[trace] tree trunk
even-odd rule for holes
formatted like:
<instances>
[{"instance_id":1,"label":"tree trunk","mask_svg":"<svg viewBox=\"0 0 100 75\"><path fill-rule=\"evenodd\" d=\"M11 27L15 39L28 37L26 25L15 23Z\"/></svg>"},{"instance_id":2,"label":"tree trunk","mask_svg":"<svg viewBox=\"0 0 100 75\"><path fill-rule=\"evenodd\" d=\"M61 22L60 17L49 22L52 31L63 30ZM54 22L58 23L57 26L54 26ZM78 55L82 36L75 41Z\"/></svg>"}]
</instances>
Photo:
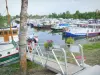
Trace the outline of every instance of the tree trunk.
<instances>
[{"instance_id":1,"label":"tree trunk","mask_svg":"<svg viewBox=\"0 0 100 75\"><path fill-rule=\"evenodd\" d=\"M27 12L28 4L28 0L22 0L21 10L20 17L20 27L19 40L19 51L20 59L20 63L21 75L26 75L27 71L27 65L26 52L26 46L27 44L26 39L27 25Z\"/></svg>"}]
</instances>

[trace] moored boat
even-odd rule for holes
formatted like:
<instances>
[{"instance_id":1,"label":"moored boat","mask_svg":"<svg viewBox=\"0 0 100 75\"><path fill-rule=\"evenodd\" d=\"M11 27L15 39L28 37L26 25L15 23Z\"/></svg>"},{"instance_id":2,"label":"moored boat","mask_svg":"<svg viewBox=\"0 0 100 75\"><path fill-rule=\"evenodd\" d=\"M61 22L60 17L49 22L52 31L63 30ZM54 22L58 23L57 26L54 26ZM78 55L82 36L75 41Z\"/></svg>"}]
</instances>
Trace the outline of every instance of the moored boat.
<instances>
[{"instance_id":1,"label":"moored boat","mask_svg":"<svg viewBox=\"0 0 100 75\"><path fill-rule=\"evenodd\" d=\"M95 36L100 34L100 29L89 28L85 28L78 27L74 28L67 28L66 32L65 30L63 34L65 35L63 36L72 37L86 37Z\"/></svg>"},{"instance_id":2,"label":"moored boat","mask_svg":"<svg viewBox=\"0 0 100 75\"><path fill-rule=\"evenodd\" d=\"M12 36L11 33L10 28L2 28L4 29L0 29L0 65L4 65L7 64L5 65L16 62L19 60L18 45L17 46L18 39L18 32L17 28L12 28ZM13 41L12 39L11 35L12 37L13 35Z\"/></svg>"},{"instance_id":3,"label":"moored boat","mask_svg":"<svg viewBox=\"0 0 100 75\"><path fill-rule=\"evenodd\" d=\"M56 24L58 25L54 25L50 28L53 30L58 31L63 31L64 28L69 27L69 24Z\"/></svg>"},{"instance_id":4,"label":"moored boat","mask_svg":"<svg viewBox=\"0 0 100 75\"><path fill-rule=\"evenodd\" d=\"M39 24L37 25L32 27L37 28L46 29L50 29L52 25L43 25Z\"/></svg>"},{"instance_id":5,"label":"moored boat","mask_svg":"<svg viewBox=\"0 0 100 75\"><path fill-rule=\"evenodd\" d=\"M14 63L19 61L19 51L18 40L19 42L18 35L18 29L16 28L11 28L12 30L12 36L11 33L10 28L2 28L4 29L0 29L0 65L6 65ZM32 40L30 41L32 42L28 41L27 42L27 50L29 50L31 53L34 47L35 43L37 43L38 39L37 35L29 34L27 34L27 41L28 39ZM28 45L29 44L31 44L31 46ZM13 41L12 39L13 36Z\"/></svg>"}]
</instances>

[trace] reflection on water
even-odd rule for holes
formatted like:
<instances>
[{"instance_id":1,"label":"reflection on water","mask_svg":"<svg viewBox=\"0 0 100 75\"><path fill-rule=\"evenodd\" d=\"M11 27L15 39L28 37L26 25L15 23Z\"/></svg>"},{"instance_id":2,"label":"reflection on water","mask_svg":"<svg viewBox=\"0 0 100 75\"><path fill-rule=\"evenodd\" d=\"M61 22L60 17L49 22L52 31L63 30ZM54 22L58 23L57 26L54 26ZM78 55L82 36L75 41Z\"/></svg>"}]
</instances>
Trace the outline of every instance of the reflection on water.
<instances>
[{"instance_id":1,"label":"reflection on water","mask_svg":"<svg viewBox=\"0 0 100 75\"><path fill-rule=\"evenodd\" d=\"M62 34L62 32L55 31L43 29L33 29L36 34L38 35L39 39L39 41L43 43L47 41L48 40L54 40L52 41L56 44L65 45L65 39L69 37L64 37ZM91 37L87 38L83 37L78 37L72 38L75 40L75 44L85 44L91 42L96 42L98 37L99 42L100 40L100 36L94 36L96 37ZM90 41L94 39L97 39L93 41Z\"/></svg>"},{"instance_id":2,"label":"reflection on water","mask_svg":"<svg viewBox=\"0 0 100 75\"><path fill-rule=\"evenodd\" d=\"M34 32L37 33L37 34L39 38L40 42L44 43L45 42L48 40L52 40L55 44L65 45L65 41L66 40L62 39L62 34L60 33L52 33L52 31L50 30L41 30L43 29L40 30L34 29Z\"/></svg>"}]
</instances>

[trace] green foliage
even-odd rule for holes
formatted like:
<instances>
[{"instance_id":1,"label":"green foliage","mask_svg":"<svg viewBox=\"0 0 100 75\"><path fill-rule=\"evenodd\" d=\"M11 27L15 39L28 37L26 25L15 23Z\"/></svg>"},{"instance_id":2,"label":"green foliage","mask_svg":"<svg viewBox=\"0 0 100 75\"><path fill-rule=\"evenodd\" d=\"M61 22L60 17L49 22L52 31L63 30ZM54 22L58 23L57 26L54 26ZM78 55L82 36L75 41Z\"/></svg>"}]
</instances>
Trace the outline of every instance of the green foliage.
<instances>
[{"instance_id":1,"label":"green foliage","mask_svg":"<svg viewBox=\"0 0 100 75\"><path fill-rule=\"evenodd\" d=\"M74 43L74 39L72 37L68 37L70 38L65 39L65 43L69 44L73 44Z\"/></svg>"},{"instance_id":2,"label":"green foliage","mask_svg":"<svg viewBox=\"0 0 100 75\"><path fill-rule=\"evenodd\" d=\"M53 45L53 41L51 40L46 40L48 41L44 43L44 47L47 48L54 46Z\"/></svg>"},{"instance_id":3,"label":"green foliage","mask_svg":"<svg viewBox=\"0 0 100 75\"><path fill-rule=\"evenodd\" d=\"M100 43L94 43L92 44L87 44L83 45L83 48L86 50L91 50L96 49L100 49Z\"/></svg>"},{"instance_id":4,"label":"green foliage","mask_svg":"<svg viewBox=\"0 0 100 75\"><path fill-rule=\"evenodd\" d=\"M97 11L93 12L88 12L80 13L78 9L74 14L70 14L70 12L68 11L64 12L59 14L53 13L47 16L50 18L67 18L80 19L100 19L100 12L95 12Z\"/></svg>"},{"instance_id":5,"label":"green foliage","mask_svg":"<svg viewBox=\"0 0 100 75\"><path fill-rule=\"evenodd\" d=\"M5 16L0 16L0 28L5 26L4 25L6 22L7 24L7 17Z\"/></svg>"},{"instance_id":6,"label":"green foliage","mask_svg":"<svg viewBox=\"0 0 100 75\"><path fill-rule=\"evenodd\" d=\"M46 41L44 44L45 49L46 48L48 48L48 43Z\"/></svg>"}]
</instances>

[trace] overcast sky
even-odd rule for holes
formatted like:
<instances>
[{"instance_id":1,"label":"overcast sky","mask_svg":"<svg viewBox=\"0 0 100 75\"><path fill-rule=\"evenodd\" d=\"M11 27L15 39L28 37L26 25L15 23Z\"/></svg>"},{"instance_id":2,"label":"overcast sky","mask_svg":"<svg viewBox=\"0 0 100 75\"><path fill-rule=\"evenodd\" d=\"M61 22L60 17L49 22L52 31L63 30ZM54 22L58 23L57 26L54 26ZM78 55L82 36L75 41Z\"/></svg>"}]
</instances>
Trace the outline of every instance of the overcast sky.
<instances>
[{"instance_id":1,"label":"overcast sky","mask_svg":"<svg viewBox=\"0 0 100 75\"><path fill-rule=\"evenodd\" d=\"M71 11L69 12L73 13L77 10L81 11L79 12L95 11L97 9L99 9L100 11L100 0L28 0L28 14L31 14L36 15L34 14L42 15L46 15L54 12L59 13L67 11ZM8 0L8 5L9 11L11 15L19 15L20 13L21 4L21 0ZM6 15L5 9L6 11L5 4L5 0L0 0L0 13L4 15Z\"/></svg>"}]
</instances>

